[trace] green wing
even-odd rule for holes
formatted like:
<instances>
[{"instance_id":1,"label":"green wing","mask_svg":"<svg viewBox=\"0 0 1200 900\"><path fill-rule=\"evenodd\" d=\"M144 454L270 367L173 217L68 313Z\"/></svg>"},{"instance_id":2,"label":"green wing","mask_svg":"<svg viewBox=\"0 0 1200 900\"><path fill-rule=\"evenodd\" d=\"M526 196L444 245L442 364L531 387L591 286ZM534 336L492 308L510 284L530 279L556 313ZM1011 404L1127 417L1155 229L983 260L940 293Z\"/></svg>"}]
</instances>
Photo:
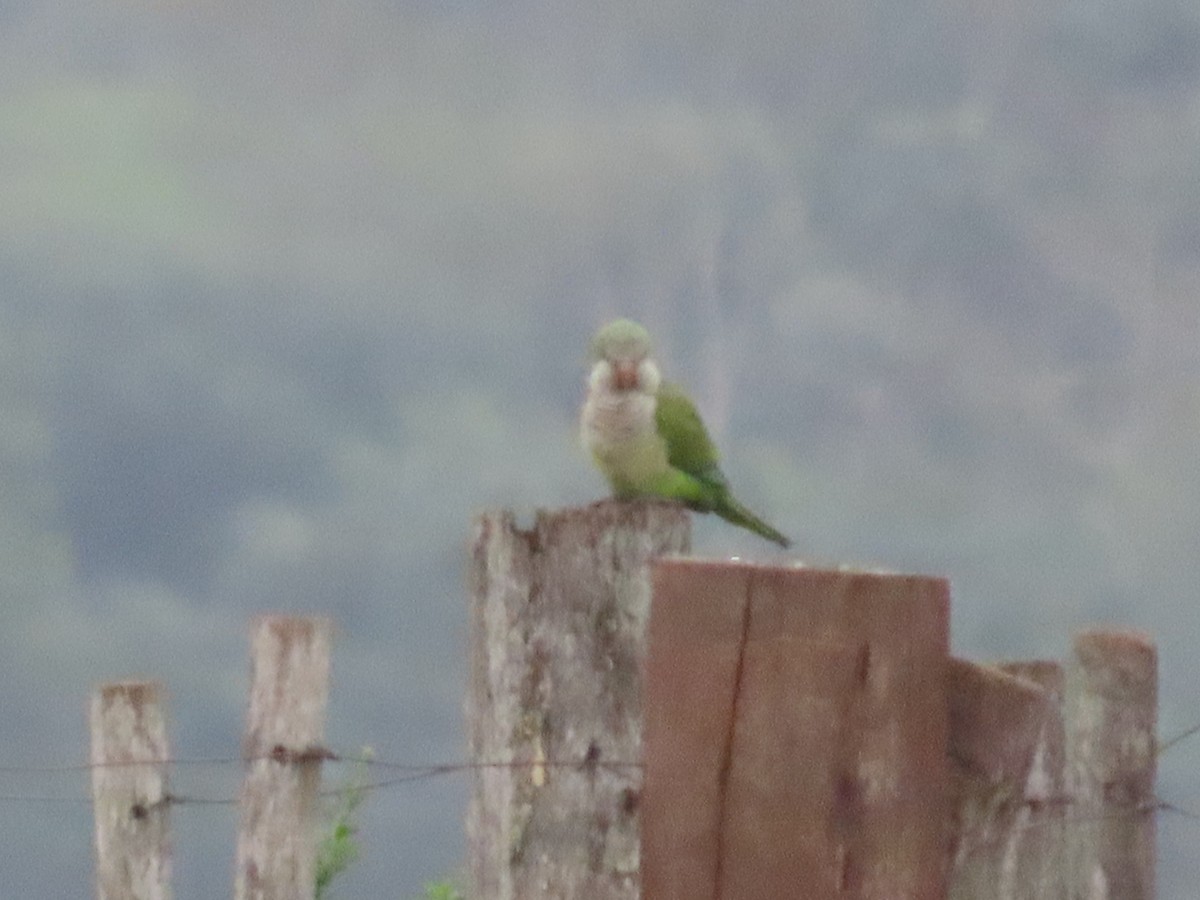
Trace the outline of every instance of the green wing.
<instances>
[{"instance_id":1,"label":"green wing","mask_svg":"<svg viewBox=\"0 0 1200 900\"><path fill-rule=\"evenodd\" d=\"M684 392L672 384L664 383L657 394L656 413L657 431L666 444L669 469L662 477L657 493L683 502L694 509L714 512L723 519L754 532L786 548L791 545L789 539L734 498L718 465L719 455L694 405Z\"/></svg>"},{"instance_id":2,"label":"green wing","mask_svg":"<svg viewBox=\"0 0 1200 900\"><path fill-rule=\"evenodd\" d=\"M670 383L662 383L656 398L656 423L659 434L666 442L668 461L671 466L715 486L726 487L726 480L718 465L719 455L693 403L681 389Z\"/></svg>"}]
</instances>

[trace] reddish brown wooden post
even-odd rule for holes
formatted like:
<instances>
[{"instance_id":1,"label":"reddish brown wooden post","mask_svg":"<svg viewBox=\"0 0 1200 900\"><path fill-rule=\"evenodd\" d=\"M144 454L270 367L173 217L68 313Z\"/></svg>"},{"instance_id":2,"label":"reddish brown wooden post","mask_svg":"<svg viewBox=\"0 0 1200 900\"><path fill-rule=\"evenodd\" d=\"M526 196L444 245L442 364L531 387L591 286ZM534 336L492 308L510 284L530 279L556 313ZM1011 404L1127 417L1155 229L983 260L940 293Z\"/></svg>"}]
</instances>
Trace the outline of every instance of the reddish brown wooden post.
<instances>
[{"instance_id":1,"label":"reddish brown wooden post","mask_svg":"<svg viewBox=\"0 0 1200 900\"><path fill-rule=\"evenodd\" d=\"M161 700L162 688L155 682L121 682L102 685L95 690L90 702L91 762L97 897L101 900L168 900L171 895L171 871L167 761L170 755Z\"/></svg>"},{"instance_id":2,"label":"reddish brown wooden post","mask_svg":"<svg viewBox=\"0 0 1200 900\"><path fill-rule=\"evenodd\" d=\"M948 633L948 585L935 578L671 559L656 564L645 690L645 781L643 790L642 871L645 900L760 900L767 897L863 900L937 900L945 895L947 712L944 689Z\"/></svg>"},{"instance_id":3,"label":"reddish brown wooden post","mask_svg":"<svg viewBox=\"0 0 1200 900\"><path fill-rule=\"evenodd\" d=\"M266 616L255 619L251 634L251 686L243 748L246 768L241 797L241 823L238 837L234 897L238 900L307 900L315 895L315 822L330 667L330 621L322 618Z\"/></svg>"},{"instance_id":4,"label":"reddish brown wooden post","mask_svg":"<svg viewBox=\"0 0 1200 900\"><path fill-rule=\"evenodd\" d=\"M471 576L471 680L466 704L472 758L478 763L467 820L471 896L491 900L635 900L638 896L638 791L641 780L641 671L650 598L650 561L662 554L686 551L690 536L688 513L674 504L606 502L539 516L532 531L518 529L510 512L488 513L476 519Z\"/></svg>"},{"instance_id":5,"label":"reddish brown wooden post","mask_svg":"<svg viewBox=\"0 0 1200 900\"><path fill-rule=\"evenodd\" d=\"M950 757L952 781L952 828L949 894L952 900L1060 900L1066 895L1063 868L1063 738L1060 709L1062 669L1054 663L1026 663L992 667L954 659L948 669L947 694L950 717Z\"/></svg>"},{"instance_id":6,"label":"reddish brown wooden post","mask_svg":"<svg viewBox=\"0 0 1200 900\"><path fill-rule=\"evenodd\" d=\"M1148 636L1130 631L1092 630L1076 636L1067 675L1064 709L1067 753L1067 788L1073 802L1067 819L1068 853L1065 860L1072 896L1102 897L1106 900L1153 900L1155 888L1156 803L1154 789L1156 768L1157 658L1155 645Z\"/></svg>"},{"instance_id":7,"label":"reddish brown wooden post","mask_svg":"<svg viewBox=\"0 0 1200 900\"><path fill-rule=\"evenodd\" d=\"M1042 690L1045 701L1042 725L1023 787L1021 809L1016 818L1014 833L1015 878L1005 869L1006 880L1001 883L1013 885L1012 896L1017 900L1058 900L1067 895L1067 881L1063 863L1066 835L1065 822L1070 810L1065 781L1065 736L1062 715L1065 676L1062 664L1049 660L1004 662L999 667L1007 673L1037 685Z\"/></svg>"}]
</instances>

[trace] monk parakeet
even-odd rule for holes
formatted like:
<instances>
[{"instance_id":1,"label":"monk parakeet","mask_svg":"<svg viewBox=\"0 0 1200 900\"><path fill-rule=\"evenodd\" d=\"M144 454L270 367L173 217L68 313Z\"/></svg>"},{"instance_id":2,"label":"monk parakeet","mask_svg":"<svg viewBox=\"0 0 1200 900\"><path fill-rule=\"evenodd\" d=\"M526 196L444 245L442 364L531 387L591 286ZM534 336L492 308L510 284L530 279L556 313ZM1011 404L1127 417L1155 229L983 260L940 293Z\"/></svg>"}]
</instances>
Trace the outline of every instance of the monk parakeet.
<instances>
[{"instance_id":1,"label":"monk parakeet","mask_svg":"<svg viewBox=\"0 0 1200 900\"><path fill-rule=\"evenodd\" d=\"M732 495L727 481L718 465L718 453L692 401L676 386L663 380L651 352L650 336L644 327L627 319L619 319L603 327L594 337L591 348L593 361L582 417L583 441L618 498L655 497L676 500L695 510L713 513L786 548L790 540L738 502Z\"/></svg>"}]
</instances>

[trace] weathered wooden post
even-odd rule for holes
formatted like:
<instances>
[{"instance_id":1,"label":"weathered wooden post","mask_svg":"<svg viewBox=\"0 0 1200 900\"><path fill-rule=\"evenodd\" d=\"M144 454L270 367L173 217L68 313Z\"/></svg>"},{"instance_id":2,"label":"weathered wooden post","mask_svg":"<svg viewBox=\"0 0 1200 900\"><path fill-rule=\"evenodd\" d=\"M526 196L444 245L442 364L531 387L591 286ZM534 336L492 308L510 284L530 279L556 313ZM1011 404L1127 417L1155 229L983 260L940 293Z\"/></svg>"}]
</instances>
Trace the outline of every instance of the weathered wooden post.
<instances>
[{"instance_id":1,"label":"weathered wooden post","mask_svg":"<svg viewBox=\"0 0 1200 900\"><path fill-rule=\"evenodd\" d=\"M121 682L102 685L95 689L90 702L91 764L97 897L101 900L167 900L171 895L171 869L167 764L170 755L161 700L162 688L155 682Z\"/></svg>"},{"instance_id":2,"label":"weathered wooden post","mask_svg":"<svg viewBox=\"0 0 1200 900\"><path fill-rule=\"evenodd\" d=\"M241 793L241 823L238 837L234 897L238 900L308 900L315 895L315 821L321 762L326 754L323 745L330 665L330 621L320 618L265 616L254 621L251 637L251 685L243 748L246 770Z\"/></svg>"},{"instance_id":3,"label":"weathered wooden post","mask_svg":"<svg viewBox=\"0 0 1200 900\"><path fill-rule=\"evenodd\" d=\"M1067 895L1063 859L1063 820L1067 804L1063 792L1062 668L1055 663L1038 662L1005 664L994 668L952 658L948 671L947 696L950 717L951 825L949 892L950 900L1060 900Z\"/></svg>"},{"instance_id":4,"label":"weathered wooden post","mask_svg":"<svg viewBox=\"0 0 1200 900\"><path fill-rule=\"evenodd\" d=\"M997 669L954 660L947 687L951 719L950 742L954 779L951 884L952 900L1056 900L1061 897L1100 898L1107 900L1152 900L1154 894L1157 671L1154 645L1145 635L1097 629L1077 636L1067 669L1050 662L1009 663Z\"/></svg>"},{"instance_id":5,"label":"weathered wooden post","mask_svg":"<svg viewBox=\"0 0 1200 900\"><path fill-rule=\"evenodd\" d=\"M947 795L947 710L944 691L948 635L948 584L936 578L764 566L667 558L656 565L645 687L645 768L642 801L642 880L645 900L760 900L767 897L862 900L937 900L944 896Z\"/></svg>"},{"instance_id":6,"label":"weathered wooden post","mask_svg":"<svg viewBox=\"0 0 1200 900\"><path fill-rule=\"evenodd\" d=\"M689 514L674 504L606 501L586 508L539 514L531 531L518 529L510 512L483 513L475 522L471 576L471 676L466 707L472 759L478 764L467 819L472 897L502 900L569 898L576 900L634 900L638 895L639 845L638 831L641 746L641 671L650 594L650 562L661 555L686 551L690 538Z\"/></svg>"},{"instance_id":7,"label":"weathered wooden post","mask_svg":"<svg viewBox=\"0 0 1200 900\"><path fill-rule=\"evenodd\" d=\"M1157 652L1150 637L1130 631L1094 630L1077 635L1067 673L1064 706L1067 759L1066 783L1072 804L1069 814L1067 867L1071 896L1102 897L1106 900L1153 900L1155 888L1156 828L1157 806L1154 793L1157 753Z\"/></svg>"}]
</instances>

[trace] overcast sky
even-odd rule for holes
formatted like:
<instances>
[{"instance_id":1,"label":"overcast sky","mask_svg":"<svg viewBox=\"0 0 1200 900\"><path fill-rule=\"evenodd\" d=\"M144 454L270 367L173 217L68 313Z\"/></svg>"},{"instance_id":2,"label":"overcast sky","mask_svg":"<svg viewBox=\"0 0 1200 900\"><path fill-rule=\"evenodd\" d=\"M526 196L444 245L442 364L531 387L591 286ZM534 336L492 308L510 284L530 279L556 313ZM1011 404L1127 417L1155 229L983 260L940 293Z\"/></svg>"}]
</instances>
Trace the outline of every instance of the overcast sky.
<instances>
[{"instance_id":1,"label":"overcast sky","mask_svg":"<svg viewBox=\"0 0 1200 900\"><path fill-rule=\"evenodd\" d=\"M1200 15L1191 3L1030 2L984 10L945 2L607 4L588 9L537 3L110 3L93 6L30 0L0 5L0 583L7 599L0 614L0 765L80 762L87 752L82 710L94 682L142 674L163 679L170 693L171 739L180 757L236 753L246 684L245 625L261 610L328 612L337 622L329 743L399 761L461 759L466 620L463 576L471 515L491 506L532 510L588 502L605 493L574 435L589 335L608 317L630 314L651 326L668 374L690 387L711 424L738 494L794 538L801 558L946 574L954 583L954 651L975 658L1063 657L1073 631L1103 621L1145 628L1161 641L1163 736L1198 722L1200 452ZM459 863L465 782L451 779L377 794L364 810L364 857L346 877L343 896L409 896ZM90 880L89 809L0 801L7 895L83 896ZM221 896L232 865L233 811L181 807L175 818L178 897ZM1194 823L1167 817L1160 827L1163 899L1190 897L1199 874ZM1165 755L1159 789L1165 800L1200 813L1200 741ZM696 519L696 552L771 557L770 547L717 521ZM82 779L16 777L0 794L82 796ZM180 790L235 791L238 773L179 772Z\"/></svg>"}]
</instances>

